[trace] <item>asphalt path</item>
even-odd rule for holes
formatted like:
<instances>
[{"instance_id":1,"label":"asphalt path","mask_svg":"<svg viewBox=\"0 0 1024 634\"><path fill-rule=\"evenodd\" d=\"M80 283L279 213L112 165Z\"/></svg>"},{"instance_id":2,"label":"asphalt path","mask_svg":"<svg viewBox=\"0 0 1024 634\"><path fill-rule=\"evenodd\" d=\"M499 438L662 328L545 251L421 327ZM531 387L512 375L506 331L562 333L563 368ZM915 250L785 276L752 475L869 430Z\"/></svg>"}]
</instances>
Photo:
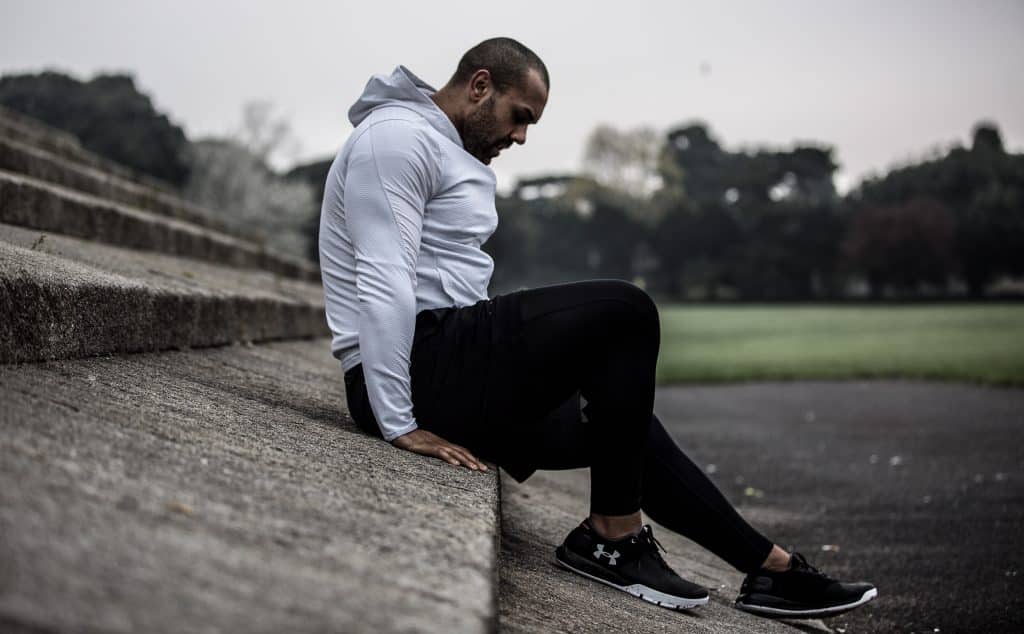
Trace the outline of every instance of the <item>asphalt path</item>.
<instances>
[{"instance_id":1,"label":"asphalt path","mask_svg":"<svg viewBox=\"0 0 1024 634\"><path fill-rule=\"evenodd\" d=\"M1022 632L1024 623L1024 390L914 381L756 383L724 386L658 387L655 412L687 453L702 467L751 522L780 545L803 552L813 564L837 578L872 581L879 589L879 599L863 608L826 621L836 632Z\"/></svg>"}]
</instances>

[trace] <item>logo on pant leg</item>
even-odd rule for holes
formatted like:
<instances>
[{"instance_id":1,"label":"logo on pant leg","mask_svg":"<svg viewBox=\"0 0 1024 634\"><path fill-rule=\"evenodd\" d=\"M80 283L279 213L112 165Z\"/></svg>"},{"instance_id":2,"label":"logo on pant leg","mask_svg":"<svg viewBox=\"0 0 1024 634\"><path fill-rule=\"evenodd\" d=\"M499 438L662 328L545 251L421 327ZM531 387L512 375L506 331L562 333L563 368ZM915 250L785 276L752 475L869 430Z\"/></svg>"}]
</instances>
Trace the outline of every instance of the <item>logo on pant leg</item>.
<instances>
[{"instance_id":1,"label":"logo on pant leg","mask_svg":"<svg viewBox=\"0 0 1024 634\"><path fill-rule=\"evenodd\" d=\"M616 560L621 554L616 550L610 554L604 550L604 544L597 544L597 550L594 551L593 555L596 559L600 560L603 555L609 558L609 565L616 565Z\"/></svg>"}]
</instances>

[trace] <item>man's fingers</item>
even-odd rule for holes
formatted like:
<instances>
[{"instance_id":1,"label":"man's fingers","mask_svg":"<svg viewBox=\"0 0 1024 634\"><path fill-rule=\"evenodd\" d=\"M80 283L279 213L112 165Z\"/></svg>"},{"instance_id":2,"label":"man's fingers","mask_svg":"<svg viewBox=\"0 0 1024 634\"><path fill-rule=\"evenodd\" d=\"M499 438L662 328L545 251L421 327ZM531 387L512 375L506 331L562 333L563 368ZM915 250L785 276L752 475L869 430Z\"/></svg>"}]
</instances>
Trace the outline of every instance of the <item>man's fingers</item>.
<instances>
[{"instance_id":1,"label":"man's fingers","mask_svg":"<svg viewBox=\"0 0 1024 634\"><path fill-rule=\"evenodd\" d=\"M486 470L486 466L479 460L470 452L468 450L464 450L466 456L473 468L477 470Z\"/></svg>"},{"instance_id":2,"label":"man's fingers","mask_svg":"<svg viewBox=\"0 0 1024 634\"><path fill-rule=\"evenodd\" d=\"M456 466L462 465L473 470L489 470L469 450L464 447L447 441L435 435L423 432L418 435L413 432L406 441L396 440L391 443L396 446L413 452L436 457Z\"/></svg>"},{"instance_id":3,"label":"man's fingers","mask_svg":"<svg viewBox=\"0 0 1024 634\"><path fill-rule=\"evenodd\" d=\"M465 456L450 447L444 447L443 450L449 462L454 465L463 465L468 467L468 462Z\"/></svg>"},{"instance_id":4,"label":"man's fingers","mask_svg":"<svg viewBox=\"0 0 1024 634\"><path fill-rule=\"evenodd\" d=\"M472 469L476 469L472 460L465 451L457 449L453 447L449 449L459 460L462 465L466 467Z\"/></svg>"},{"instance_id":5,"label":"man's fingers","mask_svg":"<svg viewBox=\"0 0 1024 634\"><path fill-rule=\"evenodd\" d=\"M481 468L481 464L475 458L472 454L467 451L463 451L467 461L467 465L474 470L478 470Z\"/></svg>"},{"instance_id":6,"label":"man's fingers","mask_svg":"<svg viewBox=\"0 0 1024 634\"><path fill-rule=\"evenodd\" d=\"M468 463L477 467L478 468L480 467L480 463L469 450L464 447L453 442L449 442L449 445L462 456L464 457Z\"/></svg>"},{"instance_id":7,"label":"man's fingers","mask_svg":"<svg viewBox=\"0 0 1024 634\"><path fill-rule=\"evenodd\" d=\"M458 466L460 465L475 471L487 471L487 466L478 460L466 449L450 442L446 442L441 445L438 443L421 448L414 448L417 452L438 458L449 464Z\"/></svg>"},{"instance_id":8,"label":"man's fingers","mask_svg":"<svg viewBox=\"0 0 1024 634\"><path fill-rule=\"evenodd\" d=\"M486 466L479 460L467 449L461 448L463 453L466 457L469 463L474 469L481 470L486 470Z\"/></svg>"},{"instance_id":9,"label":"man's fingers","mask_svg":"<svg viewBox=\"0 0 1024 634\"><path fill-rule=\"evenodd\" d=\"M469 464L474 466L478 469L487 470L486 466L472 454L469 450L464 447L451 442L450 445L456 449L465 456L469 463Z\"/></svg>"},{"instance_id":10,"label":"man's fingers","mask_svg":"<svg viewBox=\"0 0 1024 634\"><path fill-rule=\"evenodd\" d=\"M472 468L476 470L482 470L486 471L487 469L486 465L485 465L472 454L467 451L465 454L470 465L472 465Z\"/></svg>"},{"instance_id":11,"label":"man's fingers","mask_svg":"<svg viewBox=\"0 0 1024 634\"><path fill-rule=\"evenodd\" d=\"M448 447L442 446L437 451L438 456L451 464L455 465L459 464L458 460L454 457L453 453Z\"/></svg>"},{"instance_id":12,"label":"man's fingers","mask_svg":"<svg viewBox=\"0 0 1024 634\"><path fill-rule=\"evenodd\" d=\"M486 470L486 466L479 460L468 450L460 447L461 452L464 454L469 462L474 468Z\"/></svg>"},{"instance_id":13,"label":"man's fingers","mask_svg":"<svg viewBox=\"0 0 1024 634\"><path fill-rule=\"evenodd\" d=\"M463 459L466 466L470 468L475 470L479 468L476 462L470 453L463 449L458 452Z\"/></svg>"},{"instance_id":14,"label":"man's fingers","mask_svg":"<svg viewBox=\"0 0 1024 634\"><path fill-rule=\"evenodd\" d=\"M469 451L457 445L449 444L441 449L447 453L445 454L455 456L459 463L473 470L480 470L484 467L474 457Z\"/></svg>"}]
</instances>

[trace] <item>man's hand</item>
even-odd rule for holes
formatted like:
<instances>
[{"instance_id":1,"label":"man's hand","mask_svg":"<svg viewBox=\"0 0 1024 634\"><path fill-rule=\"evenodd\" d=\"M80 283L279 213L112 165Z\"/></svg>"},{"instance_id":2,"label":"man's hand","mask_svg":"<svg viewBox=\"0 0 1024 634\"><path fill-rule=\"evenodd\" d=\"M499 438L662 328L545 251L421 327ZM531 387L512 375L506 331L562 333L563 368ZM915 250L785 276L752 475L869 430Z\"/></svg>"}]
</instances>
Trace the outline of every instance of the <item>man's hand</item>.
<instances>
[{"instance_id":1,"label":"man's hand","mask_svg":"<svg viewBox=\"0 0 1024 634\"><path fill-rule=\"evenodd\" d=\"M391 441L394 446L423 455L436 457L446 461L453 465L462 465L473 470L480 470L487 471L488 467L473 456L466 448L450 442L420 427L410 432L396 438Z\"/></svg>"}]
</instances>

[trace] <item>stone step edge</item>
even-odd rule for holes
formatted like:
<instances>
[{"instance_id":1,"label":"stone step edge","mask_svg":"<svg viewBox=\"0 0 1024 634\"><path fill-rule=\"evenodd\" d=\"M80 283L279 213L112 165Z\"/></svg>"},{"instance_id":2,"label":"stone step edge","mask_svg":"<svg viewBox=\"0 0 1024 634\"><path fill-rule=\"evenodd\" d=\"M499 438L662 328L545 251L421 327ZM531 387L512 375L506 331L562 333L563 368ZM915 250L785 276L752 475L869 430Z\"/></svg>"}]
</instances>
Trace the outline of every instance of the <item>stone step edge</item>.
<instances>
[{"instance_id":1,"label":"stone step edge","mask_svg":"<svg viewBox=\"0 0 1024 634\"><path fill-rule=\"evenodd\" d=\"M6 137L39 148L68 159L115 175L125 179L138 182L148 187L170 194L176 194L177 190L170 184L158 178L142 173L88 150L74 134L52 126L38 119L0 105L0 137Z\"/></svg>"},{"instance_id":2,"label":"stone step edge","mask_svg":"<svg viewBox=\"0 0 1024 634\"><path fill-rule=\"evenodd\" d=\"M271 297L255 297L198 290L193 293L153 288L143 282L107 272L62 257L0 242L0 364L86 357L109 353L157 351L328 335L323 305Z\"/></svg>"},{"instance_id":3,"label":"stone step edge","mask_svg":"<svg viewBox=\"0 0 1024 634\"><path fill-rule=\"evenodd\" d=\"M190 224L183 221L154 214L19 174L0 169L0 222L125 247L193 258L238 267L262 269L290 277L311 281L320 281L320 270L311 263L272 252L263 247L211 229Z\"/></svg>"},{"instance_id":4,"label":"stone step edge","mask_svg":"<svg viewBox=\"0 0 1024 634\"><path fill-rule=\"evenodd\" d=\"M69 160L46 150L0 135L0 168L103 198L126 204L165 216L174 218L216 230L259 243L264 242L266 237L263 233L236 223L224 221L208 210L200 207L176 195L153 189L94 167Z\"/></svg>"}]
</instances>

